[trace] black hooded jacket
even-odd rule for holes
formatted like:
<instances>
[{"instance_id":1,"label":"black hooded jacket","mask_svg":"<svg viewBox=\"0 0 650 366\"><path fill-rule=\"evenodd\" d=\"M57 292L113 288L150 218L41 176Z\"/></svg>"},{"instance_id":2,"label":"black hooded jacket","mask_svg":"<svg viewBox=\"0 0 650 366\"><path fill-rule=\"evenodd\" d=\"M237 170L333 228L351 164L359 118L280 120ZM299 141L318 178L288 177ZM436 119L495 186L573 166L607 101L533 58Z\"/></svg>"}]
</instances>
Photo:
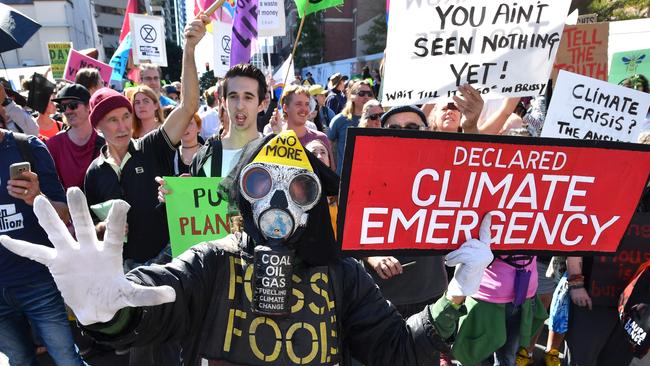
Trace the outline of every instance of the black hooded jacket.
<instances>
[{"instance_id":1,"label":"black hooded jacket","mask_svg":"<svg viewBox=\"0 0 650 366\"><path fill-rule=\"evenodd\" d=\"M355 259L338 257L325 199L311 210L307 226L294 244L299 260L293 267L293 282L291 314L285 317L267 317L253 313L251 309L252 264L250 254L255 242L261 238L251 220L250 205L240 197L235 184L242 169L256 154L269 138L249 144L239 164L224 183L231 195L231 202L237 202L244 218L244 233L195 246L165 266L140 267L127 274L129 280L147 286L170 285L176 292L176 301L158 306L122 310L111 323L94 325L86 329L96 340L121 348L178 340L182 340L184 365L198 365L201 357L210 360L210 365L349 365L352 357L367 365L430 365L436 363L439 350L449 350L440 333L449 338L455 328L455 322L464 313L441 300L435 306L438 310L434 319L429 306L405 321L391 304L385 300L372 279ZM324 197L336 190L337 176L332 174L314 157L308 153L315 172L322 181ZM127 318L118 328L116 323L121 319Z\"/></svg>"}]
</instances>

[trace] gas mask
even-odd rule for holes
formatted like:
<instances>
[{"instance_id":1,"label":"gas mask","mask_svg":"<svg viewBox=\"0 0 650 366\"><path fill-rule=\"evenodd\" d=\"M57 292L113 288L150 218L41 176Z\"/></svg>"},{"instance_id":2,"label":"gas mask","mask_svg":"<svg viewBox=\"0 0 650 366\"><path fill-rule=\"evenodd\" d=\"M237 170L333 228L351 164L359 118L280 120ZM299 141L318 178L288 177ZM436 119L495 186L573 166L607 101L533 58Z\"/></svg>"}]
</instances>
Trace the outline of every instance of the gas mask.
<instances>
[{"instance_id":1,"label":"gas mask","mask_svg":"<svg viewBox=\"0 0 650 366\"><path fill-rule=\"evenodd\" d=\"M252 162L244 167L239 176L239 187L242 197L250 203L253 216L253 221L265 239L265 243L258 243L254 249L253 262L254 267L252 309L255 313L273 316L289 315L293 267L295 256L295 247L288 243L288 239L297 234L307 223L308 213L318 202L321 196L322 188L318 177L313 171L305 151L293 131L286 131L269 141Z\"/></svg>"},{"instance_id":2,"label":"gas mask","mask_svg":"<svg viewBox=\"0 0 650 366\"><path fill-rule=\"evenodd\" d=\"M241 174L240 187L241 192L245 199L251 204L254 220L264 237L270 241L284 241L297 231L299 227L306 225L308 216L307 211L315 206L321 196L321 186L316 174L305 169L279 165L262 163L252 163L245 167Z\"/></svg>"}]
</instances>

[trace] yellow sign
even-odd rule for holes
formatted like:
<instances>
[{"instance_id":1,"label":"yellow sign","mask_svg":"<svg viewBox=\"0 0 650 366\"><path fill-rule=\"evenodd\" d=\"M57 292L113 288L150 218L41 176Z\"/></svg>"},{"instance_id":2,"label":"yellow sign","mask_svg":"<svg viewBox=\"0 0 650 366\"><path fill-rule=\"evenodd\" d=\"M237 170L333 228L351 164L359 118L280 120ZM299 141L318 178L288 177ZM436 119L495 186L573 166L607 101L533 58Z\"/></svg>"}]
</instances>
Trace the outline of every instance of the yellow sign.
<instances>
[{"instance_id":1,"label":"yellow sign","mask_svg":"<svg viewBox=\"0 0 650 366\"><path fill-rule=\"evenodd\" d=\"M68 42L57 42L55 43L51 42L47 44L51 65L53 79L62 79L64 74L65 67L70 49L72 48L72 43Z\"/></svg>"},{"instance_id":2,"label":"yellow sign","mask_svg":"<svg viewBox=\"0 0 650 366\"><path fill-rule=\"evenodd\" d=\"M313 172L313 169L310 163L305 150L301 144L293 130L288 130L282 132L268 142L260 151L253 161L253 163L267 163L294 167L304 169Z\"/></svg>"}]
</instances>

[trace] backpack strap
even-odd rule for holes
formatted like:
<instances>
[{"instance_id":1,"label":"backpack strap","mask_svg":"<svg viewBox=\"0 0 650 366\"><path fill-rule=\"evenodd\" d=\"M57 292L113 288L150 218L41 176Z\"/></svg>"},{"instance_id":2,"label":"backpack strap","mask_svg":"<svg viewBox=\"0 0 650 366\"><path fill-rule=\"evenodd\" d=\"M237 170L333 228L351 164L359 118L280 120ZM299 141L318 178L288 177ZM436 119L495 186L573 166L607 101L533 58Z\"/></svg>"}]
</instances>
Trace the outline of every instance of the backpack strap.
<instances>
[{"instance_id":1,"label":"backpack strap","mask_svg":"<svg viewBox=\"0 0 650 366\"><path fill-rule=\"evenodd\" d=\"M25 135L26 134L18 133L14 132L13 135L17 146L21 154L22 158L26 161L30 163L32 171L35 169L35 159L28 140L29 136Z\"/></svg>"},{"instance_id":2,"label":"backpack strap","mask_svg":"<svg viewBox=\"0 0 650 366\"><path fill-rule=\"evenodd\" d=\"M223 154L223 150L222 143L220 139L213 139L211 143L212 149L211 172L212 177L217 177L221 176L222 166Z\"/></svg>"},{"instance_id":3,"label":"backpack strap","mask_svg":"<svg viewBox=\"0 0 650 366\"><path fill-rule=\"evenodd\" d=\"M98 157L100 153L101 149L105 144L105 139L101 136L98 134L96 137L93 152L92 158L94 159Z\"/></svg>"}]
</instances>

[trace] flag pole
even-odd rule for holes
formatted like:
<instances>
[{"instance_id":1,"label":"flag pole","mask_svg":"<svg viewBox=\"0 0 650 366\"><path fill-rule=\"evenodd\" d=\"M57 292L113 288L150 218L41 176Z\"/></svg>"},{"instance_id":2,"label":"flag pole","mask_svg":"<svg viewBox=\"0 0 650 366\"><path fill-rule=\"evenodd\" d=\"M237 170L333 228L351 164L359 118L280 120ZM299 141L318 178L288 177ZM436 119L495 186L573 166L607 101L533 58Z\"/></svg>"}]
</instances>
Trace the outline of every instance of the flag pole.
<instances>
[{"instance_id":1,"label":"flag pole","mask_svg":"<svg viewBox=\"0 0 650 366\"><path fill-rule=\"evenodd\" d=\"M218 9L225 3L225 0L219 0L215 2L206 9L204 11L205 15L206 15L209 17Z\"/></svg>"},{"instance_id":2,"label":"flag pole","mask_svg":"<svg viewBox=\"0 0 650 366\"><path fill-rule=\"evenodd\" d=\"M295 42L294 41L293 49L291 54L291 58L290 62L283 84L286 88L286 83L288 79L289 74L292 63L294 62L296 49L301 36L302 31L307 13L307 8L309 4L308 0L307 2L305 2L304 12L298 31Z\"/></svg>"}]
</instances>

